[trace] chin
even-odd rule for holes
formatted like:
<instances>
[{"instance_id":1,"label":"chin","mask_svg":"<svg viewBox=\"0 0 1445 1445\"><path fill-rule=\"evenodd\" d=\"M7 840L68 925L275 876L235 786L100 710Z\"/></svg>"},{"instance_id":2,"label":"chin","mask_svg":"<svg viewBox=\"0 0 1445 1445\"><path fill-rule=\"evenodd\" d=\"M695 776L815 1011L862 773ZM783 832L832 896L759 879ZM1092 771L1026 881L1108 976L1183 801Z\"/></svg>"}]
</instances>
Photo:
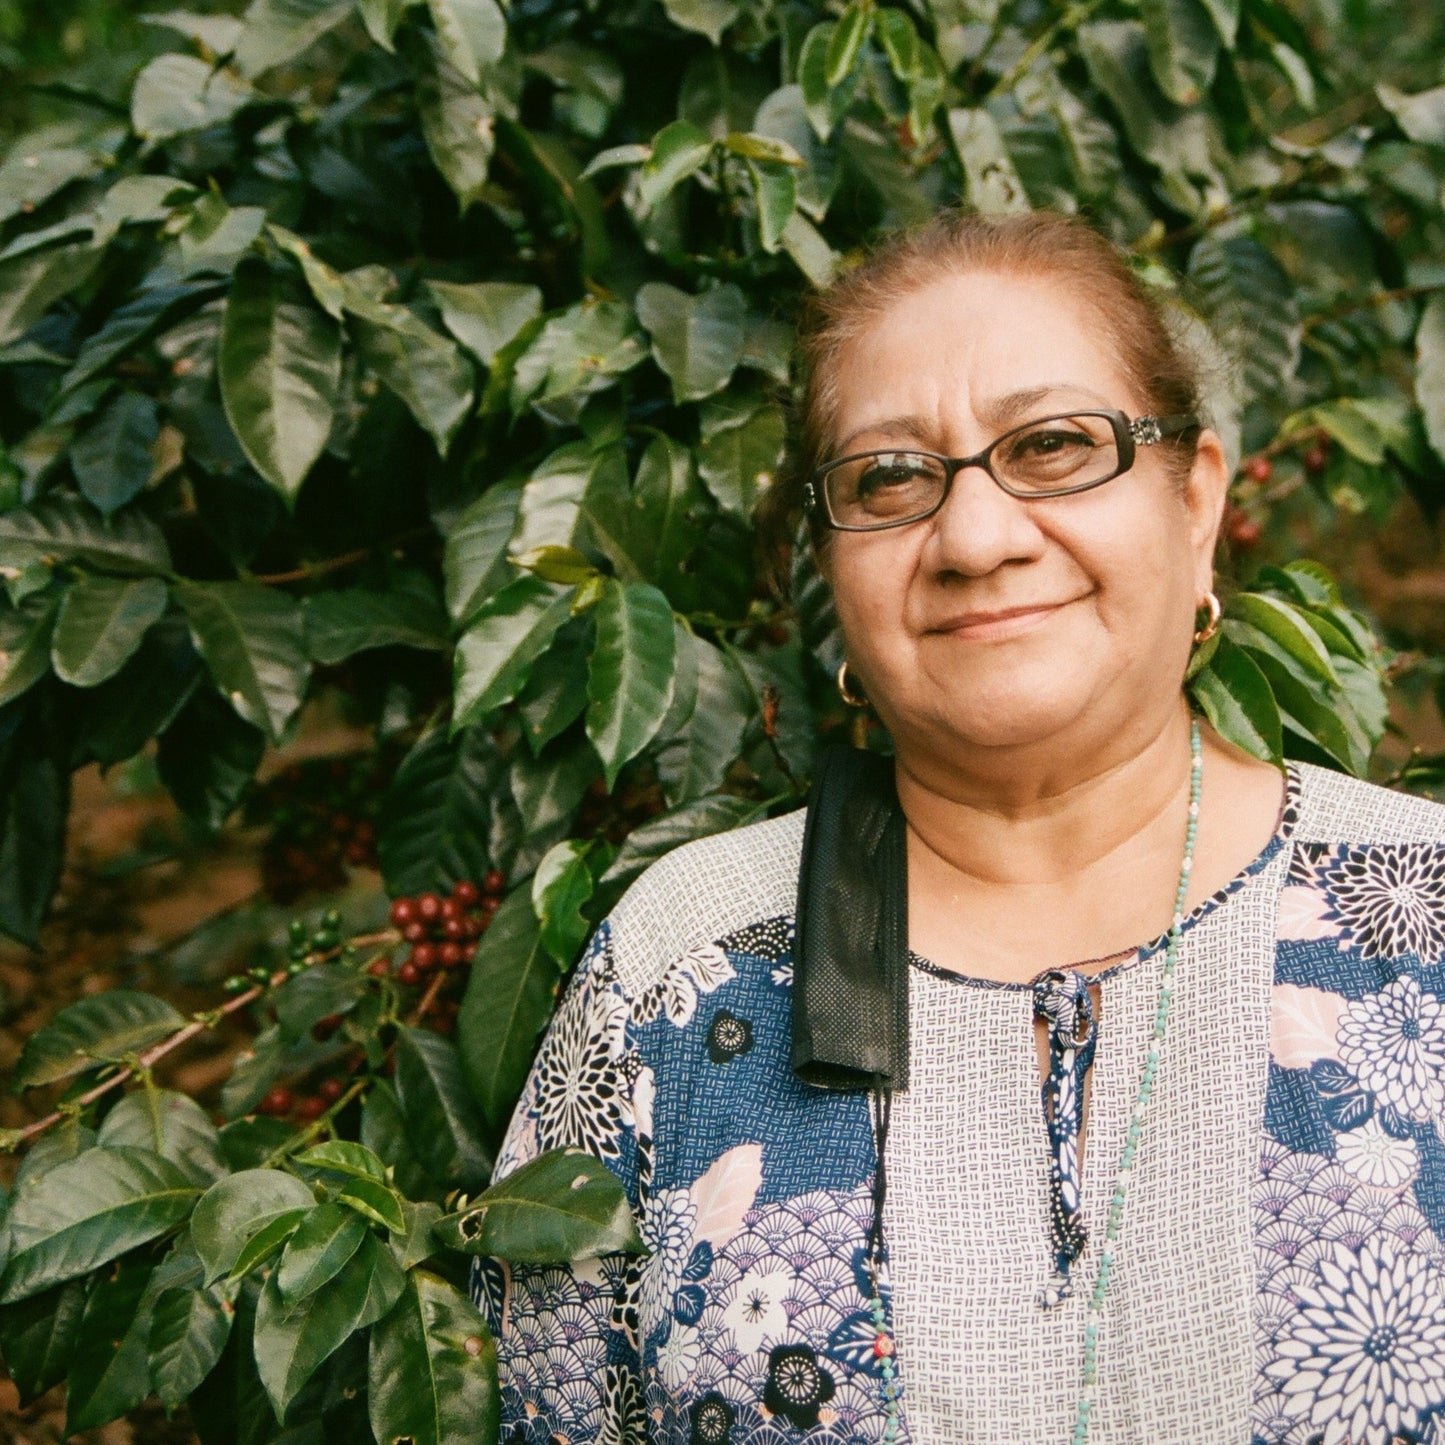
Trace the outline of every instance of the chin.
<instances>
[{"instance_id":1,"label":"chin","mask_svg":"<svg viewBox=\"0 0 1445 1445\"><path fill-rule=\"evenodd\" d=\"M917 747L933 755L945 756L955 747L995 749L1030 748L1074 732L1088 700L1062 694L1057 687L1044 689L1003 686L961 690L951 697L936 697L924 712L890 723L899 748Z\"/></svg>"}]
</instances>

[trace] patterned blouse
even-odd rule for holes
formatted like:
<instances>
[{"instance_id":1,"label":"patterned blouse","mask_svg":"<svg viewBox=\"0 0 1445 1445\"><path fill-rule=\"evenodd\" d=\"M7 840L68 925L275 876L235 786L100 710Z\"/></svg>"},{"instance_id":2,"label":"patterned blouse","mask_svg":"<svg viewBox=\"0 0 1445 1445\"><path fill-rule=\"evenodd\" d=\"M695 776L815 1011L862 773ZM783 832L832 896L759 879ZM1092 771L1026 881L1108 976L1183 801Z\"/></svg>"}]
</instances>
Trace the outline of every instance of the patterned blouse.
<instances>
[{"instance_id":1,"label":"patterned blouse","mask_svg":"<svg viewBox=\"0 0 1445 1445\"><path fill-rule=\"evenodd\" d=\"M1263 852L1184 923L1169 1034L1136 1164L1099 1340L1100 1394L1091 1419L1091 1445L1445 1445L1445 808L1305 765L1291 768L1282 820ZM535 1269L482 1261L475 1286L498 1339L505 1442L667 1442L673 1445L835 1445L881 1441L889 1429L863 1259L876 1157L867 1095L811 1089L790 1068L791 935L802 829L799 813L682 847L652 868L598 930L542 1047L502 1150L499 1177L552 1146L579 1146L606 1162L625 1183L650 1255ZM910 985L913 1083L895 1099L888 1154L883 1295L903 1400L895 1439L923 1445L1067 1443L1077 1396L1086 1288L1048 1311L1038 1301L1053 1266L1049 1208L1050 1141L1041 1099L1031 989L946 975L916 958ZM1091 1240L1098 1240L1153 1015L1162 938L1101 974L1081 1201ZM1092 1282L1095 1243L1077 1263Z\"/></svg>"}]
</instances>

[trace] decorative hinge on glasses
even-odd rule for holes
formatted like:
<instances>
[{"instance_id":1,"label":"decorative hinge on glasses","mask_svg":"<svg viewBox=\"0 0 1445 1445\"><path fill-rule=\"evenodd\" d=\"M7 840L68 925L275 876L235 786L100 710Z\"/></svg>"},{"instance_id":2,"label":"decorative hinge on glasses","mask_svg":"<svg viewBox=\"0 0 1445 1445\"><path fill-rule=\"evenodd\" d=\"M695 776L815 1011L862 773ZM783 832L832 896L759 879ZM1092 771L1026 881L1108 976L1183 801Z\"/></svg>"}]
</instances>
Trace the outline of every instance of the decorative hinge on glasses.
<instances>
[{"instance_id":1,"label":"decorative hinge on glasses","mask_svg":"<svg viewBox=\"0 0 1445 1445\"><path fill-rule=\"evenodd\" d=\"M1130 434L1137 444L1147 446L1159 443L1164 435L1159 419L1154 416L1143 416L1130 423Z\"/></svg>"}]
</instances>

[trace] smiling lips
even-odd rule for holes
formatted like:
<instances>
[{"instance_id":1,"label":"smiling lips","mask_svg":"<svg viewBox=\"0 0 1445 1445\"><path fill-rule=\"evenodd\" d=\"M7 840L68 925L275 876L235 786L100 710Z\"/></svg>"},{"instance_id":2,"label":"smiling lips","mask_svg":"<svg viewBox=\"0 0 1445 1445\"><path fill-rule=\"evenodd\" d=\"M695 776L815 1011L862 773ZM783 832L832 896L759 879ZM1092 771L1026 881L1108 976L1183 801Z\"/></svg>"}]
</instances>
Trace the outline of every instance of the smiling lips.
<instances>
[{"instance_id":1,"label":"smiling lips","mask_svg":"<svg viewBox=\"0 0 1445 1445\"><path fill-rule=\"evenodd\" d=\"M976 610L958 614L935 625L927 630L937 633L946 633L959 638L974 641L989 641L1006 639L1025 633L1040 625L1070 603L1053 603L1029 604L1014 607L988 611Z\"/></svg>"}]
</instances>

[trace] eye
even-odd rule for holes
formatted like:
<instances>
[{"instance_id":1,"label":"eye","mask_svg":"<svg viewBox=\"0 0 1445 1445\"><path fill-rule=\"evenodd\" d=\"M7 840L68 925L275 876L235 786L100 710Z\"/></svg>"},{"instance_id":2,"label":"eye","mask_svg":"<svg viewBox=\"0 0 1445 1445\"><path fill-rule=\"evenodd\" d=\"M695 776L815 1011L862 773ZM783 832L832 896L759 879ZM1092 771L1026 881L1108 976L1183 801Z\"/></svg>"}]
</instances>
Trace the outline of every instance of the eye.
<instances>
[{"instance_id":1,"label":"eye","mask_svg":"<svg viewBox=\"0 0 1445 1445\"><path fill-rule=\"evenodd\" d=\"M1020 460L1034 458L1047 458L1093 450L1095 441L1084 432L1071 428L1054 425L1029 431L1014 439L1008 448L1009 456Z\"/></svg>"},{"instance_id":2,"label":"eye","mask_svg":"<svg viewBox=\"0 0 1445 1445\"><path fill-rule=\"evenodd\" d=\"M873 495L891 488L906 487L928 477L929 471L927 460L907 453L881 454L871 459L861 470L856 481L856 490L859 496Z\"/></svg>"}]
</instances>

